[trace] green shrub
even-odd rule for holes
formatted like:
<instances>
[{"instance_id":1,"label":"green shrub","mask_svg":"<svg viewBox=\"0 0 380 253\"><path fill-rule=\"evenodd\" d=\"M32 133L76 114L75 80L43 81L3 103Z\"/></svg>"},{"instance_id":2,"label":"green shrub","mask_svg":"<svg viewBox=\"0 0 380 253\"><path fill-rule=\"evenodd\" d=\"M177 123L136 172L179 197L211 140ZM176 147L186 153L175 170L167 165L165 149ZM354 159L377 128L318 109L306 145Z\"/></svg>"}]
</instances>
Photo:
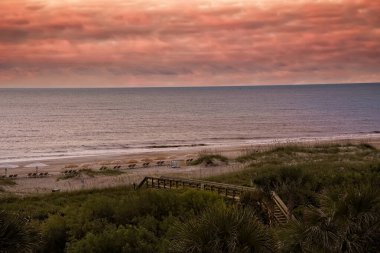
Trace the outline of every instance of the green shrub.
<instances>
[{"instance_id":1,"label":"green shrub","mask_svg":"<svg viewBox=\"0 0 380 253\"><path fill-rule=\"evenodd\" d=\"M46 253L51 252L64 252L66 244L67 238L67 231L66 224L64 218L58 215L52 215L47 219L45 223L43 223L42 228L43 242L44 240L43 246L41 251Z\"/></svg>"},{"instance_id":2,"label":"green shrub","mask_svg":"<svg viewBox=\"0 0 380 253\"><path fill-rule=\"evenodd\" d=\"M117 253L127 253L134 252L139 253L150 252L157 252L157 239L154 234L150 232L144 228L137 228L120 226L117 228L115 227L107 229L101 233L97 234L89 233L84 238L69 245L68 252L77 253L87 252L100 253L110 253L108 252Z\"/></svg>"},{"instance_id":3,"label":"green shrub","mask_svg":"<svg viewBox=\"0 0 380 253\"><path fill-rule=\"evenodd\" d=\"M38 233L28 224L26 219L20 216L14 215L2 210L0 213L0 251L12 253L13 252L18 253L27 252L31 252L36 249L40 240Z\"/></svg>"},{"instance_id":4,"label":"green shrub","mask_svg":"<svg viewBox=\"0 0 380 253\"><path fill-rule=\"evenodd\" d=\"M228 158L219 154L212 154L202 153L204 154L200 154L198 158L191 162L191 165L195 165L204 164L207 166L213 166L220 162L227 164L228 164Z\"/></svg>"},{"instance_id":5,"label":"green shrub","mask_svg":"<svg viewBox=\"0 0 380 253\"><path fill-rule=\"evenodd\" d=\"M205 211L200 217L194 218L183 223L178 223L173 230L170 247L170 251L184 253L189 252L196 253L207 252L211 253L224 252L234 253L247 252L277 252L277 243L274 237L268 229L258 221L255 215L247 209L242 209L234 207L228 208L213 207Z\"/></svg>"},{"instance_id":6,"label":"green shrub","mask_svg":"<svg viewBox=\"0 0 380 253\"><path fill-rule=\"evenodd\" d=\"M17 183L13 180L6 178L0 178L0 185L5 186L17 185L15 184Z\"/></svg>"},{"instance_id":7,"label":"green shrub","mask_svg":"<svg viewBox=\"0 0 380 253\"><path fill-rule=\"evenodd\" d=\"M361 188L353 189L348 189L344 192L338 191L333 191L326 195L320 196L320 207L308 207L305 211L302 222L290 222L279 234L282 239L284 248L284 252L316 252L317 248L321 252L333 253L338 252L379 252L380 246L378 239L380 236L380 197L378 189L374 189L368 186L362 186Z\"/></svg>"}]
</instances>

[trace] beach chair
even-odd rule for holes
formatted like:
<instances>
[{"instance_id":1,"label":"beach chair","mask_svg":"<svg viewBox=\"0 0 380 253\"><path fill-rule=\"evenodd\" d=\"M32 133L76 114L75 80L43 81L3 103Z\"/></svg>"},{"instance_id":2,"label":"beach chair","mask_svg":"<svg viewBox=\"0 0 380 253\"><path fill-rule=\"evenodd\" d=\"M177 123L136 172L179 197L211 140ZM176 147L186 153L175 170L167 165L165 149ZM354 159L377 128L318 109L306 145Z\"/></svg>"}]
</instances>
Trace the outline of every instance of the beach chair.
<instances>
[{"instance_id":1,"label":"beach chair","mask_svg":"<svg viewBox=\"0 0 380 253\"><path fill-rule=\"evenodd\" d=\"M32 173L28 173L28 177L32 177Z\"/></svg>"},{"instance_id":2,"label":"beach chair","mask_svg":"<svg viewBox=\"0 0 380 253\"><path fill-rule=\"evenodd\" d=\"M48 174L50 173L46 172L45 171L44 176L48 176Z\"/></svg>"}]
</instances>

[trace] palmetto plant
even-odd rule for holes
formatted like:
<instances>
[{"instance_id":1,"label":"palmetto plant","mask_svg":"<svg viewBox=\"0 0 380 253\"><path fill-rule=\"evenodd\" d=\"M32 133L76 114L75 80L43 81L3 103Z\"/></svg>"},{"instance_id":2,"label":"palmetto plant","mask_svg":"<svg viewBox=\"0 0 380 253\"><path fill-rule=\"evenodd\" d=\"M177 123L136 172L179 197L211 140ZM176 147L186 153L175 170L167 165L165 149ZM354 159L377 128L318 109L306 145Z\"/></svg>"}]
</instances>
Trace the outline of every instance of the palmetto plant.
<instances>
[{"instance_id":1,"label":"palmetto plant","mask_svg":"<svg viewBox=\"0 0 380 253\"><path fill-rule=\"evenodd\" d=\"M354 253L367 252L379 252L380 246L377 241L380 236L380 216L379 209L380 200L378 192L368 187L364 189L353 189L343 194L336 193L321 197L320 201L321 205L320 208L314 207L310 207L305 211L303 223L299 222L290 223L288 227L281 233L283 241L283 247L286 252L327 252L331 253L340 252Z\"/></svg>"},{"instance_id":2,"label":"palmetto plant","mask_svg":"<svg viewBox=\"0 0 380 253\"><path fill-rule=\"evenodd\" d=\"M4 211L0 211L0 253L27 252L32 252L38 243L38 238L34 232L26 225L26 221L23 218L9 214Z\"/></svg>"},{"instance_id":3,"label":"palmetto plant","mask_svg":"<svg viewBox=\"0 0 380 253\"><path fill-rule=\"evenodd\" d=\"M190 220L184 223L177 224L174 230L174 235L172 239L171 248L171 252L195 253L202 252L213 253L226 252L230 253L259 252L277 252L277 243L270 231L258 221L253 212L247 209L234 207L230 208L219 208L211 208L207 210L198 218Z\"/></svg>"}]
</instances>

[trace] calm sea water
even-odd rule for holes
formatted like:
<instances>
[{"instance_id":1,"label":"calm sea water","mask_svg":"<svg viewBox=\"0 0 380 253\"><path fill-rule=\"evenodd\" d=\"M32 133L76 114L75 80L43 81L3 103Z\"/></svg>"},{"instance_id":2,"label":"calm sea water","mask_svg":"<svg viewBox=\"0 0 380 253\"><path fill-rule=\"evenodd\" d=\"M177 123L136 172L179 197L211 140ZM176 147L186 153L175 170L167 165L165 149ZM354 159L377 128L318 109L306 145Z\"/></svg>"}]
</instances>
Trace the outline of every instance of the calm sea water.
<instances>
[{"instance_id":1,"label":"calm sea water","mask_svg":"<svg viewBox=\"0 0 380 253\"><path fill-rule=\"evenodd\" d=\"M282 86L260 87L177 88L114 89L0 89L0 162L18 159L80 155L87 155L111 152L127 152L140 149L169 148L177 146L208 145L230 143L250 143L288 138L337 137L380 133L380 85L376 84L354 85Z\"/></svg>"}]
</instances>

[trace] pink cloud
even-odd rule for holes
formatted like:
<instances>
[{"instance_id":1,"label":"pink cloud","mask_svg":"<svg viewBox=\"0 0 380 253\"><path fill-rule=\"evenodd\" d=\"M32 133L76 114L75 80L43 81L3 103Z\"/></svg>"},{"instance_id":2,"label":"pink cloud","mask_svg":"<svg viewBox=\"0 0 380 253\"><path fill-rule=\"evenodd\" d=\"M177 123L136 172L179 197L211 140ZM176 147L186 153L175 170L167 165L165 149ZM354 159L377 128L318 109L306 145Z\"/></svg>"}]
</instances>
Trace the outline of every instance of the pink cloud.
<instances>
[{"instance_id":1,"label":"pink cloud","mask_svg":"<svg viewBox=\"0 0 380 253\"><path fill-rule=\"evenodd\" d=\"M273 4L266 7L247 3L239 6L227 3L205 8L200 0L193 5L176 4L151 6L131 1L97 1L51 6L42 2L21 1L0 3L0 86L36 85L49 86L77 86L98 85L121 86L152 85L211 85L348 82L375 82L380 80L380 4L376 1L305 2L289 4Z\"/></svg>"}]
</instances>

